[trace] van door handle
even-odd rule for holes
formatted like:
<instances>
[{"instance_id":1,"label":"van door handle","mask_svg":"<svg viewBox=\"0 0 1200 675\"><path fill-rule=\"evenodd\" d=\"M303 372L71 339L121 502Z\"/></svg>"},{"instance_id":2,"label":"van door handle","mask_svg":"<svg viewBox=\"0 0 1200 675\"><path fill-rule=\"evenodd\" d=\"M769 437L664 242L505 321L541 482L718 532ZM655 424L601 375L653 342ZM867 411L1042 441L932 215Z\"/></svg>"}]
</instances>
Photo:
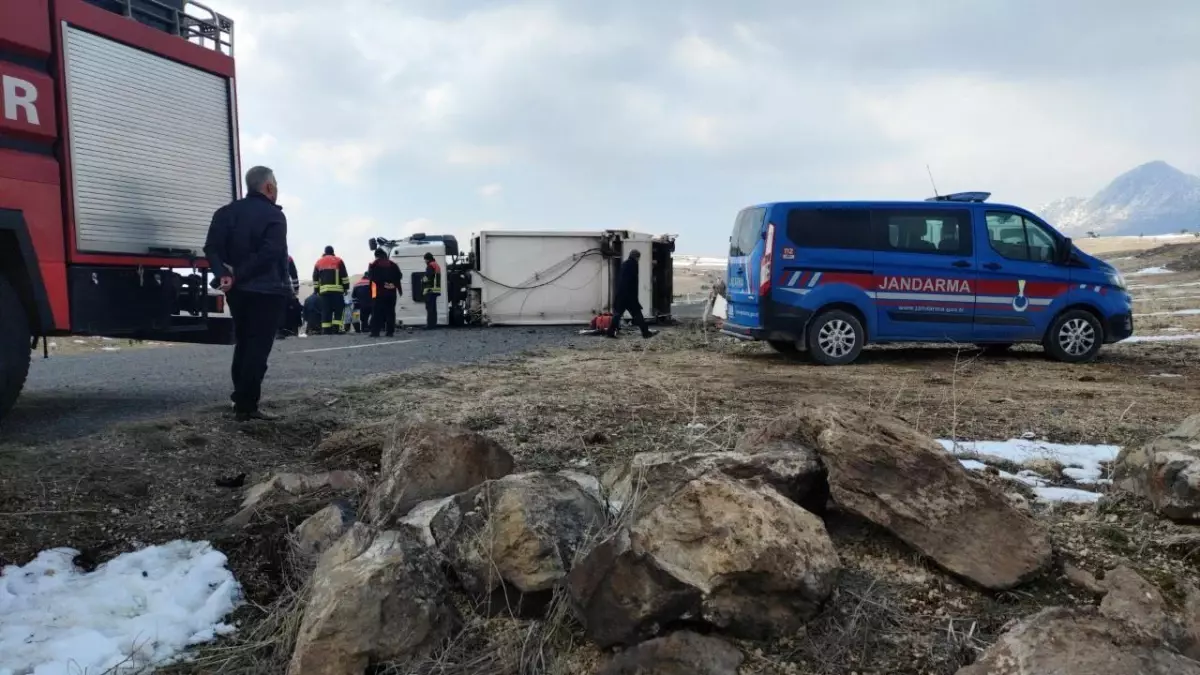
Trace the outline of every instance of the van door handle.
<instances>
[{"instance_id":1,"label":"van door handle","mask_svg":"<svg viewBox=\"0 0 1200 675\"><path fill-rule=\"evenodd\" d=\"M970 262L963 260L958 260L950 264L954 267L959 268L967 268L971 266Z\"/></svg>"},{"instance_id":2,"label":"van door handle","mask_svg":"<svg viewBox=\"0 0 1200 675\"><path fill-rule=\"evenodd\" d=\"M1001 265L997 263L987 263L982 266L986 269L993 271L1001 269Z\"/></svg>"}]
</instances>

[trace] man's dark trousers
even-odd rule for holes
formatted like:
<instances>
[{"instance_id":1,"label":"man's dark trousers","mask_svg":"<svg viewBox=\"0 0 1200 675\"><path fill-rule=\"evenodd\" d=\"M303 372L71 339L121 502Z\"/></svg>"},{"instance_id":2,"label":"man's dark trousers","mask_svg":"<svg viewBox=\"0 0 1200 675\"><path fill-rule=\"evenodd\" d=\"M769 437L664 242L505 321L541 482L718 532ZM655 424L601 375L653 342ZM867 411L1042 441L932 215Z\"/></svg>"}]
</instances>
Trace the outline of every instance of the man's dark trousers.
<instances>
[{"instance_id":1,"label":"man's dark trousers","mask_svg":"<svg viewBox=\"0 0 1200 675\"><path fill-rule=\"evenodd\" d=\"M628 312L630 316L630 323L638 327L641 331L643 336L649 336L651 332L642 312L640 304L636 304L630 307L623 307L618 304L613 309L611 326L607 332L609 336L615 336L617 332L622 317L625 312Z\"/></svg>"},{"instance_id":2,"label":"man's dark trousers","mask_svg":"<svg viewBox=\"0 0 1200 675\"><path fill-rule=\"evenodd\" d=\"M387 336L393 336L395 331L397 294L393 291L384 290L374 299L372 311L370 317L370 334L377 338L382 330L386 331Z\"/></svg>"},{"instance_id":3,"label":"man's dark trousers","mask_svg":"<svg viewBox=\"0 0 1200 675\"><path fill-rule=\"evenodd\" d=\"M288 300L285 295L240 291L235 289L226 294L234 323L235 349L231 373L234 386L233 402L238 413L252 413L257 411L261 395L262 382L267 370L268 359L274 345L276 333Z\"/></svg>"},{"instance_id":4,"label":"man's dark trousers","mask_svg":"<svg viewBox=\"0 0 1200 675\"><path fill-rule=\"evenodd\" d=\"M344 321L345 301L344 293L339 292L325 292L320 294L322 306L322 328L325 333L336 333L340 331Z\"/></svg>"},{"instance_id":5,"label":"man's dark trousers","mask_svg":"<svg viewBox=\"0 0 1200 675\"><path fill-rule=\"evenodd\" d=\"M435 329L437 325L437 302L439 295L435 294L425 293L425 302L427 313L427 329Z\"/></svg>"}]
</instances>

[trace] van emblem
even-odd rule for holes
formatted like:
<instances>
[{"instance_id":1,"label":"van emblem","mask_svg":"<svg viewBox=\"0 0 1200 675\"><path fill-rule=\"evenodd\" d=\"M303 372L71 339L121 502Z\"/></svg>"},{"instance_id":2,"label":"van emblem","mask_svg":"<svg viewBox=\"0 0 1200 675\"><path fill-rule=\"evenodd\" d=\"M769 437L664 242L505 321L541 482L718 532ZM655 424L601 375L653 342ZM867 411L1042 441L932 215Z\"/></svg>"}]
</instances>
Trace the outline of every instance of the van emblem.
<instances>
[{"instance_id":1,"label":"van emblem","mask_svg":"<svg viewBox=\"0 0 1200 675\"><path fill-rule=\"evenodd\" d=\"M1018 280L1018 293L1016 297L1014 297L1012 304L1013 309L1018 312L1023 312L1029 307L1029 301L1025 294L1026 280Z\"/></svg>"}]
</instances>

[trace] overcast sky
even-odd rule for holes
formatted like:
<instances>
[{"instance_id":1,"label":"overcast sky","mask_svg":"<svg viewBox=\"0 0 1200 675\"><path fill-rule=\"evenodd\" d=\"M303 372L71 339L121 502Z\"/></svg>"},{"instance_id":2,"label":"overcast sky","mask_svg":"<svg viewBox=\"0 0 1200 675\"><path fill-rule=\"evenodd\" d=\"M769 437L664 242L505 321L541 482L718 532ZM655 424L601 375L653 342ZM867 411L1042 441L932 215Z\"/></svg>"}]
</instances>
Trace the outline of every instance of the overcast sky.
<instances>
[{"instance_id":1,"label":"overcast sky","mask_svg":"<svg viewBox=\"0 0 1200 675\"><path fill-rule=\"evenodd\" d=\"M516 2L470 0L212 0L210 5L235 19L243 164L267 163L277 171L294 255L303 270L331 242L354 269L366 265L368 236L450 232L462 237L481 229L621 229L677 233L679 252L724 255L733 216L745 204L784 199L925 198L931 193L926 163L942 192L979 189L1033 209L1061 196L1089 196L1123 171L1156 158L1200 174L1200 3L1195 0L990 0L813 2L798 0L575 0Z\"/></svg>"}]
</instances>

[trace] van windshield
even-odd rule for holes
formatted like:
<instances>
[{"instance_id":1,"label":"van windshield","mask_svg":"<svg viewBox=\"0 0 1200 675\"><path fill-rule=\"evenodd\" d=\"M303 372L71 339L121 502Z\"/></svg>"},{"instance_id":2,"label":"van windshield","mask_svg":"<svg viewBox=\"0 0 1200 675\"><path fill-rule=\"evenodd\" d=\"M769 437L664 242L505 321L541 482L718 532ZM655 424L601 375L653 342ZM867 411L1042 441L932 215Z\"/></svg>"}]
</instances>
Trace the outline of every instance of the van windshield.
<instances>
[{"instance_id":1,"label":"van windshield","mask_svg":"<svg viewBox=\"0 0 1200 675\"><path fill-rule=\"evenodd\" d=\"M732 235L729 256L733 257L742 257L750 255L761 238L762 225L766 214L766 208L757 207L742 210L736 218Z\"/></svg>"}]
</instances>

